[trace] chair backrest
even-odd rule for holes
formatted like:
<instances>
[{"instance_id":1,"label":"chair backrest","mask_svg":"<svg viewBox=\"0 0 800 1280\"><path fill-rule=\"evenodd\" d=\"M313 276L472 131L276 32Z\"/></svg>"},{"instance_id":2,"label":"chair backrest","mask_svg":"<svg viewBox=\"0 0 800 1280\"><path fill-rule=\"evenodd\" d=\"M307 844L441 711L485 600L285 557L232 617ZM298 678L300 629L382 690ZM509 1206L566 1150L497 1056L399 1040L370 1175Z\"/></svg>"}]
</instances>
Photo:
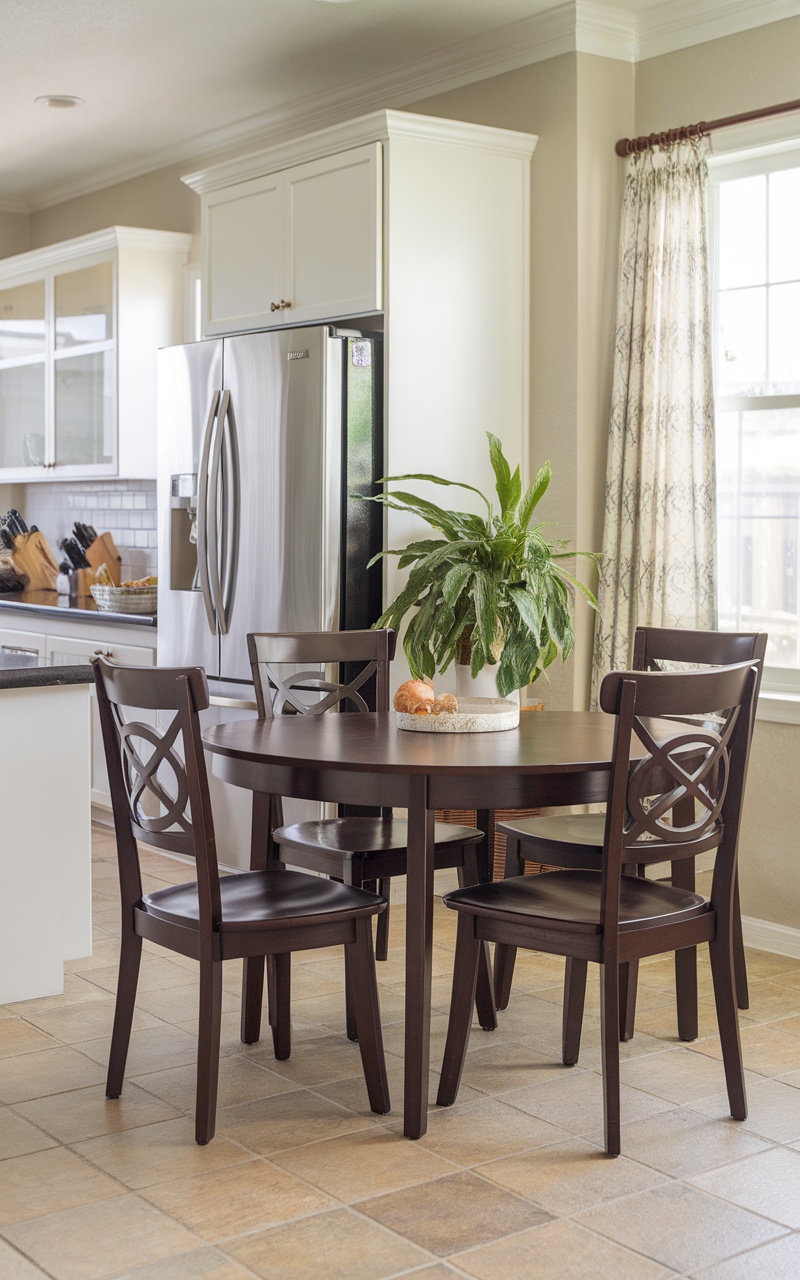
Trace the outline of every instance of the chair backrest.
<instances>
[{"instance_id":1,"label":"chair backrest","mask_svg":"<svg viewBox=\"0 0 800 1280\"><path fill-rule=\"evenodd\" d=\"M747 662L758 662L757 693L761 678L768 636L764 633L746 633L650 627L636 627L632 665L634 670L640 671L665 669L658 664L671 663L715 667Z\"/></svg>"},{"instance_id":2,"label":"chair backrest","mask_svg":"<svg viewBox=\"0 0 800 1280\"><path fill-rule=\"evenodd\" d=\"M201 921L219 919L219 884L214 829L198 712L209 707L209 692L205 674L201 668L151 668L118 666L100 657L93 663L100 719L109 778L118 850L123 906L135 905L142 893L137 840L166 851L192 856L196 861ZM169 721L163 729L141 717L142 713L159 713L159 722Z\"/></svg>"},{"instance_id":3,"label":"chair backrest","mask_svg":"<svg viewBox=\"0 0 800 1280\"><path fill-rule=\"evenodd\" d=\"M389 663L394 651L395 633L388 629L333 632L275 633L252 633L248 635L248 649L256 694L259 718L268 719L275 715L290 713L321 715L331 709L365 712L373 709L368 702L369 690L374 677L374 710L389 711Z\"/></svg>"},{"instance_id":4,"label":"chair backrest","mask_svg":"<svg viewBox=\"0 0 800 1280\"><path fill-rule=\"evenodd\" d=\"M749 662L697 672L614 672L605 677L600 690L600 709L617 716L606 823L604 867L604 906L611 926L622 865L674 861L716 848L714 889L732 894L739 826L753 720L752 712L758 676L754 663ZM637 742L646 749L643 758L636 760ZM712 711L715 715L713 728L707 718Z\"/></svg>"}]
</instances>

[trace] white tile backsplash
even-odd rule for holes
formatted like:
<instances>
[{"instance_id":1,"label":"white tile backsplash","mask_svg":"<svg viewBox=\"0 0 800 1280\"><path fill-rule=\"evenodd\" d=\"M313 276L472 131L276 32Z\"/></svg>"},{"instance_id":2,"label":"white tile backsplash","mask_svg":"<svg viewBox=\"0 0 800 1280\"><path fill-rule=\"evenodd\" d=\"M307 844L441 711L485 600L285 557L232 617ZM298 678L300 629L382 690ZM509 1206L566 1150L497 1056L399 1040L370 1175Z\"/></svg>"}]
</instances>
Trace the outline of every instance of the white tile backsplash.
<instances>
[{"instance_id":1,"label":"white tile backsplash","mask_svg":"<svg viewBox=\"0 0 800 1280\"><path fill-rule=\"evenodd\" d=\"M122 579L134 579L157 573L157 519L156 482L151 480L119 481L63 482L22 486L23 498L20 504L21 513L29 525L35 523L49 541L55 554L59 555L58 545L65 536L70 536L75 520L92 526L100 533L109 532L122 556Z\"/></svg>"}]
</instances>

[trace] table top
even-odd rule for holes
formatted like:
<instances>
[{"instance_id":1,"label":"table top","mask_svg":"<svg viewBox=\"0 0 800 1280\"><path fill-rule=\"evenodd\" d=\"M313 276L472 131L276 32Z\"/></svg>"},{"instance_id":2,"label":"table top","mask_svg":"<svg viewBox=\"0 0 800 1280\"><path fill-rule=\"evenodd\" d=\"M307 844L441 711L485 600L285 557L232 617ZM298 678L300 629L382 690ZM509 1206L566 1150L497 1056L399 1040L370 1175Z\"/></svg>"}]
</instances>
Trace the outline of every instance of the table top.
<instances>
[{"instance_id":1,"label":"table top","mask_svg":"<svg viewBox=\"0 0 800 1280\"><path fill-rule=\"evenodd\" d=\"M208 752L231 759L296 768L334 768L339 771L416 775L483 775L575 773L610 769L615 718L600 712L567 712L545 711L521 717L519 729L473 734L427 734L398 730L394 713L279 717L273 720L242 720L215 725L204 732L203 741Z\"/></svg>"}]
</instances>

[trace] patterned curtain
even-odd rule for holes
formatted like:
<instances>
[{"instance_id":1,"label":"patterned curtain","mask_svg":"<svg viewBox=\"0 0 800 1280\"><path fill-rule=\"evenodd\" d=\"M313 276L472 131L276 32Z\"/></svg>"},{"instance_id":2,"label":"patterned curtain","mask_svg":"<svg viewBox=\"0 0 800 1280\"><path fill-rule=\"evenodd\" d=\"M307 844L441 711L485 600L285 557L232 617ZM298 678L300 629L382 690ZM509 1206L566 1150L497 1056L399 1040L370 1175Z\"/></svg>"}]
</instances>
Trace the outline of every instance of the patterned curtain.
<instances>
[{"instance_id":1,"label":"patterned curtain","mask_svg":"<svg viewBox=\"0 0 800 1280\"><path fill-rule=\"evenodd\" d=\"M622 219L613 382L609 432L603 559L601 563L592 683L593 705L604 673L629 667L636 625L714 628L716 621L715 560L715 474L707 215L707 141L699 138L632 155L628 161Z\"/></svg>"}]
</instances>

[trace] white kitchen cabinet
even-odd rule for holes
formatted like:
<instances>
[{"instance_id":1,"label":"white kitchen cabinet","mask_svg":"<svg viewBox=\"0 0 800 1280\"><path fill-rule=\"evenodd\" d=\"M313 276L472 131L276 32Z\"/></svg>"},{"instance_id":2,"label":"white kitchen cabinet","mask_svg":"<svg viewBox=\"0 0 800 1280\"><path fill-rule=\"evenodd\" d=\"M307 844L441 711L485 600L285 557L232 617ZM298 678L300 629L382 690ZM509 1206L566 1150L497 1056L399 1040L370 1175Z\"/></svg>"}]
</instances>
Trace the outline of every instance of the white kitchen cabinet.
<instances>
[{"instance_id":1,"label":"white kitchen cabinet","mask_svg":"<svg viewBox=\"0 0 800 1280\"><path fill-rule=\"evenodd\" d=\"M64 635L54 636L48 634L46 638L46 663L51 666L80 665L90 663L97 655L125 665L152 666L156 664L156 654L153 648L140 645L122 644L95 635L78 638ZM95 689L91 687L91 717L90 732L91 754L91 802L102 809L111 810L111 799Z\"/></svg>"},{"instance_id":2,"label":"white kitchen cabinet","mask_svg":"<svg viewBox=\"0 0 800 1280\"><path fill-rule=\"evenodd\" d=\"M207 336L359 315L381 309L381 145L374 142L209 192L203 196L203 333Z\"/></svg>"},{"instance_id":3,"label":"white kitchen cabinet","mask_svg":"<svg viewBox=\"0 0 800 1280\"><path fill-rule=\"evenodd\" d=\"M155 398L157 347L182 340L182 271L192 242L189 235L116 227L0 261L0 483L104 477L151 478L156 475Z\"/></svg>"}]
</instances>

